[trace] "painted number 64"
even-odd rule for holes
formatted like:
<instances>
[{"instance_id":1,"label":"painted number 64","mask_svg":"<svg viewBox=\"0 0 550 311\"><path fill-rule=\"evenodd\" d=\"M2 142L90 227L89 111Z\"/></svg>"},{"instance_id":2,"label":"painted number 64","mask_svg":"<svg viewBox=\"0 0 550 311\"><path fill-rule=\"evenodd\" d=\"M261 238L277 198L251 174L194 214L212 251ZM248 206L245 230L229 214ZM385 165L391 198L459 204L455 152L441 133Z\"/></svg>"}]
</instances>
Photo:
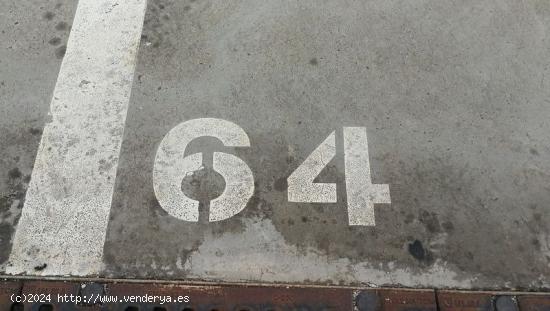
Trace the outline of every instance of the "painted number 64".
<instances>
[{"instance_id":1,"label":"painted number 64","mask_svg":"<svg viewBox=\"0 0 550 311\"><path fill-rule=\"evenodd\" d=\"M184 221L197 222L199 218L199 202L187 197L181 189L181 183L184 177L202 168L202 154L198 152L184 157L188 143L199 137L209 136L219 139L225 146L236 147L250 147L250 141L243 129L234 123L220 119L202 118L183 122L171 130L163 139L157 151L153 174L154 191L161 206L171 215ZM346 185L349 225L375 226L374 203L390 203L389 185L385 184L372 184L371 178L366 128L361 127L344 127L343 132ZM211 202L209 221L220 221L231 217L243 210L254 191L254 178L249 166L236 156L220 152L213 152L213 169L222 175L225 180L226 186L222 194ZM289 202L335 203L337 199L336 183L313 183L315 178L336 155L336 132L332 132L288 178L288 198Z\"/></svg>"}]
</instances>

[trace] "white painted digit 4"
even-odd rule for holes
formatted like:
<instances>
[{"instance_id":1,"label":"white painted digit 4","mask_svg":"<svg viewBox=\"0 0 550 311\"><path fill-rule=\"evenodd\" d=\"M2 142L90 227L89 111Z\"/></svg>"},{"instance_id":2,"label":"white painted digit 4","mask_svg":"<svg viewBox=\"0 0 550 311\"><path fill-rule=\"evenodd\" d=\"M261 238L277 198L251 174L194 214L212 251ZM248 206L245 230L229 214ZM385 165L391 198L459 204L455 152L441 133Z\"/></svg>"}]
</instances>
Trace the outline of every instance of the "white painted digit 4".
<instances>
[{"instance_id":1,"label":"white painted digit 4","mask_svg":"<svg viewBox=\"0 0 550 311\"><path fill-rule=\"evenodd\" d=\"M349 225L375 226L374 203L391 203L388 184L372 184L371 177L366 128L362 127L344 127L343 131L344 147L345 174ZM288 198L289 202L333 203L337 201L336 183L314 183L313 181L322 170L336 155L336 143L335 132L332 132L288 178Z\"/></svg>"}]
</instances>

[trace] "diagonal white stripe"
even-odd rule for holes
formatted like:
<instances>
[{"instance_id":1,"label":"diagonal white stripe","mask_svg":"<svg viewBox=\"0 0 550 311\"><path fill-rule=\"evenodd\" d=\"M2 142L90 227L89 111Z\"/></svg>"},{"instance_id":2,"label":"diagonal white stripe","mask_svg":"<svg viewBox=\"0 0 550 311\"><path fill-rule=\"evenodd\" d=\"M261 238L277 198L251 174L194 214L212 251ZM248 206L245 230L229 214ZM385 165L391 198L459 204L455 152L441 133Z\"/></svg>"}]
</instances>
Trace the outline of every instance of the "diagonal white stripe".
<instances>
[{"instance_id":1,"label":"diagonal white stripe","mask_svg":"<svg viewBox=\"0 0 550 311\"><path fill-rule=\"evenodd\" d=\"M78 6L70 35L66 54L63 60L51 103L50 112L51 119L45 126L21 217L14 237L13 246L6 272L10 274L71 275L93 275L101 272L103 250L119 156L138 49L146 6L146 0L80 0Z\"/></svg>"}]
</instances>

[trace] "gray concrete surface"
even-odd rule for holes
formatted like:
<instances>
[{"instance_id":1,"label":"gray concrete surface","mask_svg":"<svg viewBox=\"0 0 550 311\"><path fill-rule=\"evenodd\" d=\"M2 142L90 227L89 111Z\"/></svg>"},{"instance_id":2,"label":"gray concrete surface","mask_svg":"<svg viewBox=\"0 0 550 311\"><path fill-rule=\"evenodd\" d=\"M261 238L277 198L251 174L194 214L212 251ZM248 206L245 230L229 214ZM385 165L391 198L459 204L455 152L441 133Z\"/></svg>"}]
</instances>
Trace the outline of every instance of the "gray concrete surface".
<instances>
[{"instance_id":1,"label":"gray concrete surface","mask_svg":"<svg viewBox=\"0 0 550 311\"><path fill-rule=\"evenodd\" d=\"M446 1L401 2L397 1L152 1L148 3L104 251L104 277L330 284L400 285L418 287L502 288L542 289L550 287L550 123L550 44L548 40L550 2L544 0ZM55 29L56 20L69 22L73 6L63 5L53 19L35 18L56 7L40 9L31 3L16 5L2 22L1 81L1 171L2 211L0 262L7 263L12 235L31 170L59 61L52 46L46 42L57 35L62 42L68 35ZM187 153L221 151L233 153L250 165L255 181L255 194L241 213L225 221L208 223L204 217L207 202L223 192L224 180L207 166L195 181L183 181L183 191L202 202L199 223L184 222L169 215L159 204L153 190L152 174L155 155L162 138L180 122L206 117L226 119L242 127L250 138L251 148L227 148L214 138L202 138L192 142ZM289 203L287 197L286 179L331 132L336 130L337 149L341 149L342 126L367 127L373 183L390 185L391 204L376 205L376 227L348 226L344 180L344 159L340 151L318 178L321 182L338 182L338 203ZM21 33L12 24L17 20L26 28ZM15 39L20 43L17 52L8 48Z\"/></svg>"}]
</instances>

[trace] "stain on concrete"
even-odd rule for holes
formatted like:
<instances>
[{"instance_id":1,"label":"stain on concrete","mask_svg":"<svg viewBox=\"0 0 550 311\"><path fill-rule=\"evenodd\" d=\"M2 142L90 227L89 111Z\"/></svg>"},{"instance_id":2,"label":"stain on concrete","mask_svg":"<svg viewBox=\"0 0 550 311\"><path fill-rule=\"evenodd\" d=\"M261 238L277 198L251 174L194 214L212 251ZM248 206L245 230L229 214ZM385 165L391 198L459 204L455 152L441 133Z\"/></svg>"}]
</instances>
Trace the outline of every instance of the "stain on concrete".
<instances>
[{"instance_id":1,"label":"stain on concrete","mask_svg":"<svg viewBox=\"0 0 550 311\"><path fill-rule=\"evenodd\" d=\"M47 42L51 45L55 46L60 44L61 43L61 39L58 37L54 37L52 38Z\"/></svg>"},{"instance_id":2,"label":"stain on concrete","mask_svg":"<svg viewBox=\"0 0 550 311\"><path fill-rule=\"evenodd\" d=\"M354 264L347 258L340 258L319 254L316 248L300 249L295 246L285 243L284 239L267 218L262 220L252 218L245 220L245 231L238 234L228 232L221 236L206 235L203 243L188 258L183 267L187 277L203 279L206 274L210 280L245 281L253 279L271 282L299 283L304 282L309 283L338 285L334 280L339 280L345 284L360 284L374 286L394 285L399 284L403 286L416 287L427 282L432 282L434 286L447 287L470 287L474 281L460 272L456 272L444 262L438 261L428 268L429 273L411 273L408 269L391 262L383 266L370 263ZM262 265L251 265L250 262L263 263ZM217 252L223 256L216 256Z\"/></svg>"},{"instance_id":3,"label":"stain on concrete","mask_svg":"<svg viewBox=\"0 0 550 311\"><path fill-rule=\"evenodd\" d=\"M442 226L444 230L448 233L452 233L455 229L454 224L450 221L447 221L443 222L441 226Z\"/></svg>"},{"instance_id":4,"label":"stain on concrete","mask_svg":"<svg viewBox=\"0 0 550 311\"><path fill-rule=\"evenodd\" d=\"M57 23L55 27L55 29L59 31L63 31L69 29L69 27L68 23L62 21L62 22Z\"/></svg>"},{"instance_id":5,"label":"stain on concrete","mask_svg":"<svg viewBox=\"0 0 550 311\"><path fill-rule=\"evenodd\" d=\"M47 266L47 264L45 263L34 267L34 270L37 271L43 271Z\"/></svg>"},{"instance_id":6,"label":"stain on concrete","mask_svg":"<svg viewBox=\"0 0 550 311\"><path fill-rule=\"evenodd\" d=\"M55 17L55 13L48 11L43 14L43 18L47 20L51 20Z\"/></svg>"},{"instance_id":7,"label":"stain on concrete","mask_svg":"<svg viewBox=\"0 0 550 311\"><path fill-rule=\"evenodd\" d=\"M20 170L16 167L9 170L8 175L11 181L12 180L21 178L22 174Z\"/></svg>"},{"instance_id":8,"label":"stain on concrete","mask_svg":"<svg viewBox=\"0 0 550 311\"><path fill-rule=\"evenodd\" d=\"M57 59L62 59L64 56L66 52L66 45L63 45L55 49L55 55Z\"/></svg>"},{"instance_id":9,"label":"stain on concrete","mask_svg":"<svg viewBox=\"0 0 550 311\"><path fill-rule=\"evenodd\" d=\"M185 177L182 182L182 191L190 198L202 202L208 202L220 196L225 188L225 181L219 173L210 168L204 168Z\"/></svg>"},{"instance_id":10,"label":"stain on concrete","mask_svg":"<svg viewBox=\"0 0 550 311\"><path fill-rule=\"evenodd\" d=\"M411 255L416 259L420 261L423 261L426 257L426 252L422 244L419 240L415 240L414 242L408 244L408 250Z\"/></svg>"},{"instance_id":11,"label":"stain on concrete","mask_svg":"<svg viewBox=\"0 0 550 311\"><path fill-rule=\"evenodd\" d=\"M37 136L42 134L42 130L38 128L30 128L29 131L31 134L32 135Z\"/></svg>"},{"instance_id":12,"label":"stain on concrete","mask_svg":"<svg viewBox=\"0 0 550 311\"><path fill-rule=\"evenodd\" d=\"M436 233L440 232L441 228L438 218L436 213L425 211L427 210L421 210L418 220L425 225L426 229L431 233Z\"/></svg>"}]
</instances>

